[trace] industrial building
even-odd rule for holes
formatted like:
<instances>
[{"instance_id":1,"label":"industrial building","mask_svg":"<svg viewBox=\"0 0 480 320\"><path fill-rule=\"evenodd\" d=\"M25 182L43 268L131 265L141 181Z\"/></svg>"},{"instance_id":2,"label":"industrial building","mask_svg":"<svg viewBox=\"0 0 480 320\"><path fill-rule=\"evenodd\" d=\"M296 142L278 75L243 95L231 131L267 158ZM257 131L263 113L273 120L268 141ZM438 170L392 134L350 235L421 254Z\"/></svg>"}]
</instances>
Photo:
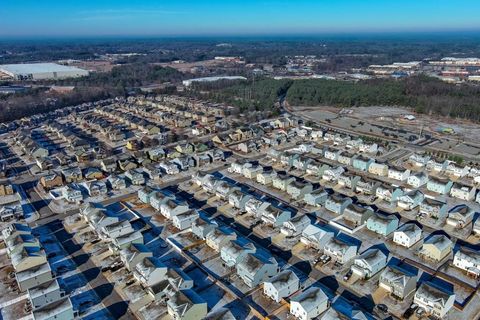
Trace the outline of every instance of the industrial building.
<instances>
[{"instance_id":1,"label":"industrial building","mask_svg":"<svg viewBox=\"0 0 480 320\"><path fill-rule=\"evenodd\" d=\"M58 79L87 76L90 73L86 70L74 67L66 66L54 63L27 63L25 64L14 64L0 65L0 72L16 80L35 80Z\"/></svg>"}]
</instances>

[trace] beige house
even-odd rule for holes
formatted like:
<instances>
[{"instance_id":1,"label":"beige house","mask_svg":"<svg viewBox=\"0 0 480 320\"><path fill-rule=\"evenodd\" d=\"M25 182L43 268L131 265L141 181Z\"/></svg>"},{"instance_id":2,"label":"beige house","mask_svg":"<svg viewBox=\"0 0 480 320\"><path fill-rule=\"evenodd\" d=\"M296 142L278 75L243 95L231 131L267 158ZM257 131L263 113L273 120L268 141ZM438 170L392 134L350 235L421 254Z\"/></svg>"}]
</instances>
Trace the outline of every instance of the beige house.
<instances>
[{"instance_id":1,"label":"beige house","mask_svg":"<svg viewBox=\"0 0 480 320\"><path fill-rule=\"evenodd\" d=\"M451 240L444 235L437 234L432 236L425 241L420 251L420 255L425 259L432 260L438 262L442 260L449 255L453 248L453 244Z\"/></svg>"}]
</instances>

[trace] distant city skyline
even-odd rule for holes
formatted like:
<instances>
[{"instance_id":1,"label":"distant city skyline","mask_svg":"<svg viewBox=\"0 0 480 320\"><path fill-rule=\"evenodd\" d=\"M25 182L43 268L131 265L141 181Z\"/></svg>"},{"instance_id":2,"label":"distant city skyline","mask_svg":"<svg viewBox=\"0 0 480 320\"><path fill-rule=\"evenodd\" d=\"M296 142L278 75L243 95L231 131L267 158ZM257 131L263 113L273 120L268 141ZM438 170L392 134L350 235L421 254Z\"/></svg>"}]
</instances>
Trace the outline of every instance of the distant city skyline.
<instances>
[{"instance_id":1,"label":"distant city skyline","mask_svg":"<svg viewBox=\"0 0 480 320\"><path fill-rule=\"evenodd\" d=\"M3 0L0 9L0 38L39 36L189 36L268 35L320 34L412 32L462 31L480 31L480 20L477 15L480 10L480 2L471 0L408 0L396 1L374 0L339 0L335 1L319 0L299 0L295 1L277 0L242 0L211 0L157 1L147 0L135 3L123 0L108 0L62 1L54 0L34 1Z\"/></svg>"}]
</instances>

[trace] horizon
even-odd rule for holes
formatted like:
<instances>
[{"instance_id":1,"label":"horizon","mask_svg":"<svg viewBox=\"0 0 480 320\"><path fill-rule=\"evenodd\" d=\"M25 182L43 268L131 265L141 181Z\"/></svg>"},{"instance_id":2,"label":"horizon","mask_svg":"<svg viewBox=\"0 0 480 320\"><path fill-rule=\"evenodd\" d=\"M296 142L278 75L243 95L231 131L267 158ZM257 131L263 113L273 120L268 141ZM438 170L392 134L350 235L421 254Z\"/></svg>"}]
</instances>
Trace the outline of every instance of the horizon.
<instances>
[{"instance_id":1,"label":"horizon","mask_svg":"<svg viewBox=\"0 0 480 320\"><path fill-rule=\"evenodd\" d=\"M70 37L74 38L145 37L177 38L230 37L335 36L389 34L406 33L410 34L435 33L480 33L480 23L476 15L480 8L480 3L470 0L460 0L453 3L446 0L405 0L400 3L371 0L360 2L353 0L341 0L336 2L305 0L298 1L276 0L257 1L251 0L238 1L234 0L228 1L212 0L207 2L189 0L158 4L151 0L144 1L136 6L124 0L115 1L107 0L87 0L80 3L63 2L56 0L46 0L41 2L30 0L23 1L5 0L0 11L4 11L0 23L0 39L51 38Z\"/></svg>"}]
</instances>

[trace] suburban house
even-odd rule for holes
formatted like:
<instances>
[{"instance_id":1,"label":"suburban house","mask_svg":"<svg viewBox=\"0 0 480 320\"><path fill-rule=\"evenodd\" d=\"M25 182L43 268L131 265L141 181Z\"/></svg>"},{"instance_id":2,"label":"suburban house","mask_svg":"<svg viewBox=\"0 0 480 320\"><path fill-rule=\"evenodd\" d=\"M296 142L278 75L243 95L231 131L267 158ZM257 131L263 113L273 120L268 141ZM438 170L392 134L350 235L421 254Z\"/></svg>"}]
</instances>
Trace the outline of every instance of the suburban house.
<instances>
[{"instance_id":1,"label":"suburban house","mask_svg":"<svg viewBox=\"0 0 480 320\"><path fill-rule=\"evenodd\" d=\"M428 190L437 194L445 195L449 193L453 185L452 181L448 179L442 178L431 177L429 181L427 183L427 190Z\"/></svg>"},{"instance_id":2,"label":"suburban house","mask_svg":"<svg viewBox=\"0 0 480 320\"><path fill-rule=\"evenodd\" d=\"M472 201L475 199L476 191L477 191L476 187L469 186L461 184L456 182L452 186L450 191L450 195L455 198L466 201Z\"/></svg>"},{"instance_id":3,"label":"suburban house","mask_svg":"<svg viewBox=\"0 0 480 320\"><path fill-rule=\"evenodd\" d=\"M144 245L135 243L130 245L126 248L120 251L120 257L122 261L129 271L133 271L136 265L148 257L152 257L153 253Z\"/></svg>"},{"instance_id":4,"label":"suburban house","mask_svg":"<svg viewBox=\"0 0 480 320\"><path fill-rule=\"evenodd\" d=\"M385 269L380 275L379 282L379 286L384 289L388 292L393 296L402 299L402 300L407 297L415 291L416 287L417 279L416 275L396 265L388 265Z\"/></svg>"},{"instance_id":5,"label":"suburban house","mask_svg":"<svg viewBox=\"0 0 480 320\"><path fill-rule=\"evenodd\" d=\"M107 178L107 183L111 190L122 190L126 188L127 186L127 184L125 178L119 176L111 175Z\"/></svg>"},{"instance_id":6,"label":"suburban house","mask_svg":"<svg viewBox=\"0 0 480 320\"><path fill-rule=\"evenodd\" d=\"M363 206L359 204L355 204L351 203L345 209L343 215L343 219L353 224L354 228L365 224L368 219L372 216L374 212L371 207L365 206Z\"/></svg>"},{"instance_id":7,"label":"suburban house","mask_svg":"<svg viewBox=\"0 0 480 320\"><path fill-rule=\"evenodd\" d=\"M432 284L434 283L422 282L419 287L415 293L413 302L417 304L421 309L425 310L427 315L431 315L437 318L443 318L452 308L454 304L455 300L455 294L447 292Z\"/></svg>"},{"instance_id":8,"label":"suburban house","mask_svg":"<svg viewBox=\"0 0 480 320\"><path fill-rule=\"evenodd\" d=\"M284 298L291 296L294 293L299 290L300 286L300 281L297 275L293 271L289 270L284 270L279 273L271 278L265 281L263 285L263 291L266 296L278 303Z\"/></svg>"},{"instance_id":9,"label":"suburban house","mask_svg":"<svg viewBox=\"0 0 480 320\"><path fill-rule=\"evenodd\" d=\"M447 225L449 225L455 228L463 228L472 222L475 213L473 209L471 209L468 205L464 204L462 204L454 207L448 212L448 216L446 221Z\"/></svg>"},{"instance_id":10,"label":"suburban house","mask_svg":"<svg viewBox=\"0 0 480 320\"><path fill-rule=\"evenodd\" d=\"M81 190L79 186L75 184L72 184L67 186L62 189L62 195L64 199L68 202L73 203L77 203L83 200L83 195Z\"/></svg>"},{"instance_id":11,"label":"suburban house","mask_svg":"<svg viewBox=\"0 0 480 320\"><path fill-rule=\"evenodd\" d=\"M287 186L286 192L292 197L292 199L298 200L299 199L303 199L305 195L306 194L310 193L313 189L313 185L312 184L308 182L295 180Z\"/></svg>"},{"instance_id":12,"label":"suburban house","mask_svg":"<svg viewBox=\"0 0 480 320\"><path fill-rule=\"evenodd\" d=\"M303 230L301 235L300 242L307 246L312 247L316 249L321 250L330 239L334 236L334 232L324 227L312 224L310 224Z\"/></svg>"},{"instance_id":13,"label":"suburban house","mask_svg":"<svg viewBox=\"0 0 480 320\"><path fill-rule=\"evenodd\" d=\"M427 239L424 243L421 250L420 249L420 254L423 258L431 260L438 262L442 260L449 255L452 250L453 246L452 242L449 238L444 235L436 234Z\"/></svg>"},{"instance_id":14,"label":"suburban house","mask_svg":"<svg viewBox=\"0 0 480 320\"><path fill-rule=\"evenodd\" d=\"M375 162L371 164L368 169L368 172L375 175L384 177L388 176L388 168L389 170L388 164L387 164L383 162Z\"/></svg>"},{"instance_id":15,"label":"suburban house","mask_svg":"<svg viewBox=\"0 0 480 320\"><path fill-rule=\"evenodd\" d=\"M133 274L136 280L140 282L146 286L153 286L163 280L167 272L168 267L159 261L159 259L152 257L146 257L136 265L134 269Z\"/></svg>"},{"instance_id":16,"label":"suburban house","mask_svg":"<svg viewBox=\"0 0 480 320\"><path fill-rule=\"evenodd\" d=\"M263 167L260 165L256 164L256 165L253 164L249 166L244 166L242 173L244 176L244 177L249 179L256 180L257 176L260 172L263 172Z\"/></svg>"},{"instance_id":17,"label":"suburban house","mask_svg":"<svg viewBox=\"0 0 480 320\"><path fill-rule=\"evenodd\" d=\"M289 221L291 218L292 213L290 211L281 209L272 205L270 205L261 211L261 218L264 223L267 224L277 227L282 226L284 222Z\"/></svg>"},{"instance_id":18,"label":"suburban house","mask_svg":"<svg viewBox=\"0 0 480 320\"><path fill-rule=\"evenodd\" d=\"M45 263L29 268L23 271L15 272L15 277L19 288L21 292L25 291L51 281L53 278L53 273L49 263L45 261Z\"/></svg>"},{"instance_id":19,"label":"suburban house","mask_svg":"<svg viewBox=\"0 0 480 320\"><path fill-rule=\"evenodd\" d=\"M39 308L34 309L32 312L33 319L38 320L44 320L65 319L63 320L70 319L74 319L74 312L72 303L69 297L64 297L59 300L50 303L43 306Z\"/></svg>"},{"instance_id":20,"label":"suburban house","mask_svg":"<svg viewBox=\"0 0 480 320\"><path fill-rule=\"evenodd\" d=\"M438 174L442 173L446 170L447 166L450 162L450 160L445 160L443 161L438 159L434 159L432 158L427 162L426 169L431 172L434 172Z\"/></svg>"},{"instance_id":21,"label":"suburban house","mask_svg":"<svg viewBox=\"0 0 480 320\"><path fill-rule=\"evenodd\" d=\"M347 166L352 166L353 164L353 160L355 157L355 155L349 152L345 151L343 152L342 152L338 155L338 159L337 161L341 164Z\"/></svg>"},{"instance_id":22,"label":"suburban house","mask_svg":"<svg viewBox=\"0 0 480 320\"><path fill-rule=\"evenodd\" d=\"M41 247L37 246L26 246L19 250L12 250L10 257L12 265L16 273L40 266L47 262L47 258L45 252Z\"/></svg>"},{"instance_id":23,"label":"suburban house","mask_svg":"<svg viewBox=\"0 0 480 320\"><path fill-rule=\"evenodd\" d=\"M65 291L61 289L57 280L58 279L53 279L34 288L29 289L28 292L29 299L31 303L33 309L37 309L49 304L60 300L66 295Z\"/></svg>"},{"instance_id":24,"label":"suburban house","mask_svg":"<svg viewBox=\"0 0 480 320\"><path fill-rule=\"evenodd\" d=\"M273 169L268 169L268 170L264 168L263 171L258 173L256 178L257 182L263 185L267 186L272 184L273 182L273 180L277 174Z\"/></svg>"},{"instance_id":25,"label":"suburban house","mask_svg":"<svg viewBox=\"0 0 480 320\"><path fill-rule=\"evenodd\" d=\"M346 207L352 203L352 199L349 198L339 194L331 194L327 199L325 203L325 209L329 211L339 215L343 214L344 211Z\"/></svg>"},{"instance_id":26,"label":"suburban house","mask_svg":"<svg viewBox=\"0 0 480 320\"><path fill-rule=\"evenodd\" d=\"M182 231L192 227L192 226L195 220L196 221L199 216L198 212L195 210L189 210L187 211L173 216L172 221L173 226L179 230Z\"/></svg>"},{"instance_id":27,"label":"suburban house","mask_svg":"<svg viewBox=\"0 0 480 320\"><path fill-rule=\"evenodd\" d=\"M376 190L381 184L381 182L376 180L364 177L362 177L357 183L355 192L360 193L366 195L374 195L376 194Z\"/></svg>"},{"instance_id":28,"label":"suburban house","mask_svg":"<svg viewBox=\"0 0 480 320\"><path fill-rule=\"evenodd\" d=\"M225 181L219 181L216 187L215 194L218 198L224 200L228 200L229 195L235 190L237 190L240 188L236 187L232 186L232 185Z\"/></svg>"},{"instance_id":29,"label":"suburban house","mask_svg":"<svg viewBox=\"0 0 480 320\"><path fill-rule=\"evenodd\" d=\"M308 320L313 319L317 317L328 309L329 305L329 300L327 296L321 288L312 286L301 293L293 297L290 301L290 313L298 319L303 320Z\"/></svg>"},{"instance_id":30,"label":"suburban house","mask_svg":"<svg viewBox=\"0 0 480 320\"><path fill-rule=\"evenodd\" d=\"M429 178L427 174L423 172L419 172L412 174L408 177L407 182L407 184L414 188L419 188L424 185L429 181Z\"/></svg>"},{"instance_id":31,"label":"suburban house","mask_svg":"<svg viewBox=\"0 0 480 320\"><path fill-rule=\"evenodd\" d=\"M136 169L132 169L125 172L125 177L129 180L132 185L142 185L146 183L144 176L142 172Z\"/></svg>"},{"instance_id":32,"label":"suburban house","mask_svg":"<svg viewBox=\"0 0 480 320\"><path fill-rule=\"evenodd\" d=\"M388 257L381 250L377 249L369 249L354 259L354 263L351 267L352 272L356 275L362 279L366 279L370 278L382 270L386 266Z\"/></svg>"},{"instance_id":33,"label":"suburban house","mask_svg":"<svg viewBox=\"0 0 480 320\"><path fill-rule=\"evenodd\" d=\"M62 172L63 177L65 181L65 183L70 184L68 183L81 182L83 179L82 172L80 168L78 167L68 167L70 168L63 169Z\"/></svg>"},{"instance_id":34,"label":"suburban house","mask_svg":"<svg viewBox=\"0 0 480 320\"><path fill-rule=\"evenodd\" d=\"M380 185L379 185L377 189L375 194L377 198L381 200L386 202L391 205L395 204L399 198L400 197L404 194L403 190L401 188L393 186L389 184L384 183Z\"/></svg>"},{"instance_id":35,"label":"suburban house","mask_svg":"<svg viewBox=\"0 0 480 320\"><path fill-rule=\"evenodd\" d=\"M311 206L319 206L324 205L328 197L328 194L325 189L320 187L311 191L311 192L304 195L303 201L307 204Z\"/></svg>"},{"instance_id":36,"label":"suburban house","mask_svg":"<svg viewBox=\"0 0 480 320\"><path fill-rule=\"evenodd\" d=\"M345 170L342 166L337 166L339 167L333 167L325 170L322 175L322 179L328 182L336 182Z\"/></svg>"},{"instance_id":37,"label":"suburban house","mask_svg":"<svg viewBox=\"0 0 480 320\"><path fill-rule=\"evenodd\" d=\"M294 177L287 174L282 174L278 173L273 179L273 187L282 191L286 191L288 186L296 180Z\"/></svg>"},{"instance_id":38,"label":"suburban house","mask_svg":"<svg viewBox=\"0 0 480 320\"><path fill-rule=\"evenodd\" d=\"M354 169L361 171L368 171L370 167L375 161L374 159L370 158L361 155L359 156L354 158L352 164Z\"/></svg>"},{"instance_id":39,"label":"suburban house","mask_svg":"<svg viewBox=\"0 0 480 320\"><path fill-rule=\"evenodd\" d=\"M248 253L256 253L256 248L253 243L243 238L236 238L238 239L228 241L225 245L221 247L220 252L220 256L226 266L230 267L234 267L243 260L244 260Z\"/></svg>"},{"instance_id":40,"label":"suburban house","mask_svg":"<svg viewBox=\"0 0 480 320\"><path fill-rule=\"evenodd\" d=\"M392 166L390 166L388 172L388 178L395 180L401 181L405 181L409 178L410 174L410 170L402 167Z\"/></svg>"},{"instance_id":41,"label":"suburban house","mask_svg":"<svg viewBox=\"0 0 480 320\"><path fill-rule=\"evenodd\" d=\"M238 275L244 282L248 287L253 288L270 278L277 274L279 270L278 264L276 260L272 257L257 252L255 253L248 253L246 257L236 265L236 270Z\"/></svg>"},{"instance_id":42,"label":"suburban house","mask_svg":"<svg viewBox=\"0 0 480 320\"><path fill-rule=\"evenodd\" d=\"M307 215L303 214L297 214L296 216L292 218L288 221L283 222L283 225L281 229L280 232L288 237L298 236L298 235L302 234L303 230L311 224L311 220L310 219Z\"/></svg>"},{"instance_id":43,"label":"suburban house","mask_svg":"<svg viewBox=\"0 0 480 320\"><path fill-rule=\"evenodd\" d=\"M232 193L231 192L228 198L229 202L229 204L235 208L239 209L242 212L246 211L245 210L245 206L248 200L249 200L253 197L244 193L239 189L235 189Z\"/></svg>"},{"instance_id":44,"label":"suburban house","mask_svg":"<svg viewBox=\"0 0 480 320\"><path fill-rule=\"evenodd\" d=\"M419 214L422 215L433 218L433 219L442 220L446 219L447 215L447 204L444 202L429 198L425 197L421 204L420 205Z\"/></svg>"},{"instance_id":45,"label":"suburban house","mask_svg":"<svg viewBox=\"0 0 480 320\"><path fill-rule=\"evenodd\" d=\"M190 289L191 290L180 290L175 292L167 301L167 309L168 313L173 319L177 320L181 320L202 319L206 317L208 311L207 308L207 304L200 296Z\"/></svg>"},{"instance_id":46,"label":"suburban house","mask_svg":"<svg viewBox=\"0 0 480 320\"><path fill-rule=\"evenodd\" d=\"M409 158L409 162L415 166L421 168L421 167L425 167L430 159L430 156L426 155L422 155L415 153L416 154L412 154Z\"/></svg>"},{"instance_id":47,"label":"suburban house","mask_svg":"<svg viewBox=\"0 0 480 320\"><path fill-rule=\"evenodd\" d=\"M51 173L41 177L40 179L40 183L44 189L49 190L53 188L62 186L63 185L63 181L61 176L55 173Z\"/></svg>"},{"instance_id":48,"label":"suburban house","mask_svg":"<svg viewBox=\"0 0 480 320\"><path fill-rule=\"evenodd\" d=\"M206 243L209 247L218 252L220 252L222 247L226 246L231 240L233 240L237 239L237 234L232 230L228 228L222 227L216 227L211 232L206 235Z\"/></svg>"},{"instance_id":49,"label":"suburban house","mask_svg":"<svg viewBox=\"0 0 480 320\"><path fill-rule=\"evenodd\" d=\"M398 228L399 220L395 215L391 214L386 214L375 212L371 217L367 219L367 229L381 235L386 236L392 233Z\"/></svg>"},{"instance_id":50,"label":"suburban house","mask_svg":"<svg viewBox=\"0 0 480 320\"><path fill-rule=\"evenodd\" d=\"M342 240L336 237L332 237L325 243L324 248L324 253L331 257L333 261L337 262L341 264L345 264L354 258L357 254L357 246Z\"/></svg>"},{"instance_id":51,"label":"suburban house","mask_svg":"<svg viewBox=\"0 0 480 320\"><path fill-rule=\"evenodd\" d=\"M417 224L413 223L406 223L398 228L394 233L393 242L399 245L409 248L415 244L422 239L422 230Z\"/></svg>"},{"instance_id":52,"label":"suburban house","mask_svg":"<svg viewBox=\"0 0 480 320\"><path fill-rule=\"evenodd\" d=\"M361 178L361 177L348 172L344 172L339 176L338 181L337 180L339 186L345 188L352 190L352 191L356 191L356 187L358 182Z\"/></svg>"},{"instance_id":53,"label":"suburban house","mask_svg":"<svg viewBox=\"0 0 480 320\"><path fill-rule=\"evenodd\" d=\"M416 208L421 204L424 199L424 195L421 191L417 190L413 190L411 191L406 193L398 198L397 205L400 208L404 210L412 210Z\"/></svg>"},{"instance_id":54,"label":"suburban house","mask_svg":"<svg viewBox=\"0 0 480 320\"><path fill-rule=\"evenodd\" d=\"M459 165L454 162L449 162L446 168L446 174L458 178L462 178L467 176L470 170L470 167L466 166L463 166L463 167Z\"/></svg>"},{"instance_id":55,"label":"suburban house","mask_svg":"<svg viewBox=\"0 0 480 320\"><path fill-rule=\"evenodd\" d=\"M201 216L199 218L192 223L192 225L191 229L193 234L199 238L205 240L207 235L217 227L217 224L216 224Z\"/></svg>"},{"instance_id":56,"label":"suburban house","mask_svg":"<svg viewBox=\"0 0 480 320\"><path fill-rule=\"evenodd\" d=\"M168 199L167 201L162 203L160 206L160 212L164 217L168 219L172 219L175 215L178 215L186 212L190 209L187 203L185 202L181 202L176 199Z\"/></svg>"},{"instance_id":57,"label":"suburban house","mask_svg":"<svg viewBox=\"0 0 480 320\"><path fill-rule=\"evenodd\" d=\"M476 250L467 247L463 246L454 254L453 265L460 269L465 271L467 274L476 278L480 277L480 253Z\"/></svg>"}]
</instances>

